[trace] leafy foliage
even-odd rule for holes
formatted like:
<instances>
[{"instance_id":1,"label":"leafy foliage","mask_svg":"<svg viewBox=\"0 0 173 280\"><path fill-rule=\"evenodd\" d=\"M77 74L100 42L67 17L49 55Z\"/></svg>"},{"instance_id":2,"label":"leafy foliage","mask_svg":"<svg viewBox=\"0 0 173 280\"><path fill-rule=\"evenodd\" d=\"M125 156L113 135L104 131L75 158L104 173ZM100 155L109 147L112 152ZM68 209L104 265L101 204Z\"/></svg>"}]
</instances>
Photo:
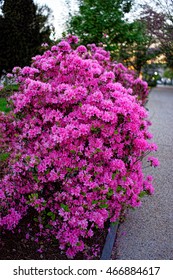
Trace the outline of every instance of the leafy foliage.
<instances>
[{"instance_id":1,"label":"leafy foliage","mask_svg":"<svg viewBox=\"0 0 173 280\"><path fill-rule=\"evenodd\" d=\"M85 45L89 43L93 43L99 44L100 42L105 45L107 50L111 51L112 57L120 62L122 62L128 66L131 66L139 75L141 71L142 66L151 58L151 54L148 53L148 49L151 43L151 39L148 35L146 31L145 26L142 21L138 21L130 22L125 18L125 14L130 12L131 8L133 4L133 1L123 1L125 0L117 1L113 0L105 1L98 0L90 1L80 1L79 13L71 17L68 23L68 32L75 34L80 38L82 43Z\"/></svg>"}]
</instances>

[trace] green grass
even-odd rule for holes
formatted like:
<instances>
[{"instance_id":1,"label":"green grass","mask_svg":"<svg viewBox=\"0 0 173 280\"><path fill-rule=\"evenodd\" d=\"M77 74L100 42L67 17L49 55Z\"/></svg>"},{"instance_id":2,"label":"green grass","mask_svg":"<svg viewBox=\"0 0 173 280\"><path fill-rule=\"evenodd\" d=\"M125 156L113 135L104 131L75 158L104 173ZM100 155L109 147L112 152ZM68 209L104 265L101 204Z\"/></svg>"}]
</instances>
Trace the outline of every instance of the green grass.
<instances>
[{"instance_id":1,"label":"green grass","mask_svg":"<svg viewBox=\"0 0 173 280\"><path fill-rule=\"evenodd\" d=\"M2 98L4 97L0 98L0 111L7 113L10 112L11 109L7 107L7 102L6 98Z\"/></svg>"}]
</instances>

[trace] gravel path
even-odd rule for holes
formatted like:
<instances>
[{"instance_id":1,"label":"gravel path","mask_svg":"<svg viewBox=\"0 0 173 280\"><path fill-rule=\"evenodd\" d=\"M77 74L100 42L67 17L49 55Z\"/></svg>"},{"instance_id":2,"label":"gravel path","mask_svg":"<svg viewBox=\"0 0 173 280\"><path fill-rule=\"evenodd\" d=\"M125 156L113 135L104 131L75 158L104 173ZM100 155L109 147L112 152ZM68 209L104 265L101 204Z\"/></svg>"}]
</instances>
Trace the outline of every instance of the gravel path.
<instances>
[{"instance_id":1,"label":"gravel path","mask_svg":"<svg viewBox=\"0 0 173 280\"><path fill-rule=\"evenodd\" d=\"M151 175L155 178L154 182L155 192L153 196L143 198L142 206L134 211L129 211L125 222L121 224L118 230L117 238L113 248L112 259L129 260L173 260L173 87L156 87L150 94L150 99L147 105L149 109L150 119L152 122L152 126L150 130L154 136L154 142L157 143L159 148L156 156L157 156L160 162L160 167L144 170Z\"/></svg>"}]
</instances>

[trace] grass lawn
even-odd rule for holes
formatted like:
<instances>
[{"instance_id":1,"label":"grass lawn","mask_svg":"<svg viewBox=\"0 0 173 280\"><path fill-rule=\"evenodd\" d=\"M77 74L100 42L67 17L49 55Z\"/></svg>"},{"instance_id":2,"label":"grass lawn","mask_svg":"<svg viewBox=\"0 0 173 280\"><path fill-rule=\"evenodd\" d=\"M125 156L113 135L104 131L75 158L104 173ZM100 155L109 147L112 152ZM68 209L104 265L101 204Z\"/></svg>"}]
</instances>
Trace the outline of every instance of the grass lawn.
<instances>
[{"instance_id":1,"label":"grass lawn","mask_svg":"<svg viewBox=\"0 0 173 280\"><path fill-rule=\"evenodd\" d=\"M6 98L2 97L0 99L0 111L7 113L11 110L11 109L7 107L7 103ZM5 162L9 155L8 153L0 153L0 168L1 166L2 168L1 163L2 165L4 161Z\"/></svg>"},{"instance_id":2,"label":"grass lawn","mask_svg":"<svg viewBox=\"0 0 173 280\"><path fill-rule=\"evenodd\" d=\"M9 85L3 86L5 87L1 90L0 95L0 111L7 113L10 112L10 111L12 109L8 108L7 103L7 97L8 97L14 92L18 90L19 86L16 84L11 84L13 85Z\"/></svg>"},{"instance_id":3,"label":"grass lawn","mask_svg":"<svg viewBox=\"0 0 173 280\"><path fill-rule=\"evenodd\" d=\"M7 107L7 103L6 98L2 97L1 99L0 97L0 111L2 111L8 113L11 109Z\"/></svg>"}]
</instances>

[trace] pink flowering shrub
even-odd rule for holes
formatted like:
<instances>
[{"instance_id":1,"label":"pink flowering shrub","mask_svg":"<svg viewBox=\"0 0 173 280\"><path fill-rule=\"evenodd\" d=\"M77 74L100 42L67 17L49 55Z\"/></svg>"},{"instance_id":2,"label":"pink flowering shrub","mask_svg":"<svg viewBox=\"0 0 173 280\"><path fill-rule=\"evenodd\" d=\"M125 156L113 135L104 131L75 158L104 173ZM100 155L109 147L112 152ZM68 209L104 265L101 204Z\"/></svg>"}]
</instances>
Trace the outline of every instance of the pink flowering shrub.
<instances>
[{"instance_id":1,"label":"pink flowering shrub","mask_svg":"<svg viewBox=\"0 0 173 280\"><path fill-rule=\"evenodd\" d=\"M114 66L113 70L115 74L115 81L120 82L126 89L131 88L132 90L132 95L137 95L137 97L141 104L144 105L147 103L149 92L148 86L147 82L135 77L135 72L126 68L125 66L120 63L118 63L114 62L113 65Z\"/></svg>"},{"instance_id":2,"label":"pink flowering shrub","mask_svg":"<svg viewBox=\"0 0 173 280\"><path fill-rule=\"evenodd\" d=\"M153 137L147 130L150 124L146 110L131 89L131 85L135 83L132 77L127 78L127 86L123 86L124 81L116 81L116 70L115 65L110 59L109 53L96 45L74 47L76 37L70 37L70 42L64 40L41 55L34 57L31 67L15 68L13 72L20 86L18 92L14 93L11 98L13 102L13 119L6 129L2 127L2 136L7 138L10 148L9 167L1 181L0 193L1 207L1 214L0 227L9 230L13 230L32 207L37 213L35 220L38 226L35 239L55 237L59 242L61 250L65 250L68 257L73 258L78 252L86 250L85 241L93 236L94 232L97 228L103 228L106 221L116 222L120 216L121 210L125 207L138 207L141 203L141 196L145 193L153 193L152 176L144 177L142 170L142 160L148 153L157 149L156 145L147 140ZM152 156L149 163L156 165L156 162ZM29 238L29 234L26 228L26 237ZM3 114L5 124L7 116ZM9 141L10 132L13 135ZM139 97L142 92L137 92Z\"/></svg>"}]
</instances>

